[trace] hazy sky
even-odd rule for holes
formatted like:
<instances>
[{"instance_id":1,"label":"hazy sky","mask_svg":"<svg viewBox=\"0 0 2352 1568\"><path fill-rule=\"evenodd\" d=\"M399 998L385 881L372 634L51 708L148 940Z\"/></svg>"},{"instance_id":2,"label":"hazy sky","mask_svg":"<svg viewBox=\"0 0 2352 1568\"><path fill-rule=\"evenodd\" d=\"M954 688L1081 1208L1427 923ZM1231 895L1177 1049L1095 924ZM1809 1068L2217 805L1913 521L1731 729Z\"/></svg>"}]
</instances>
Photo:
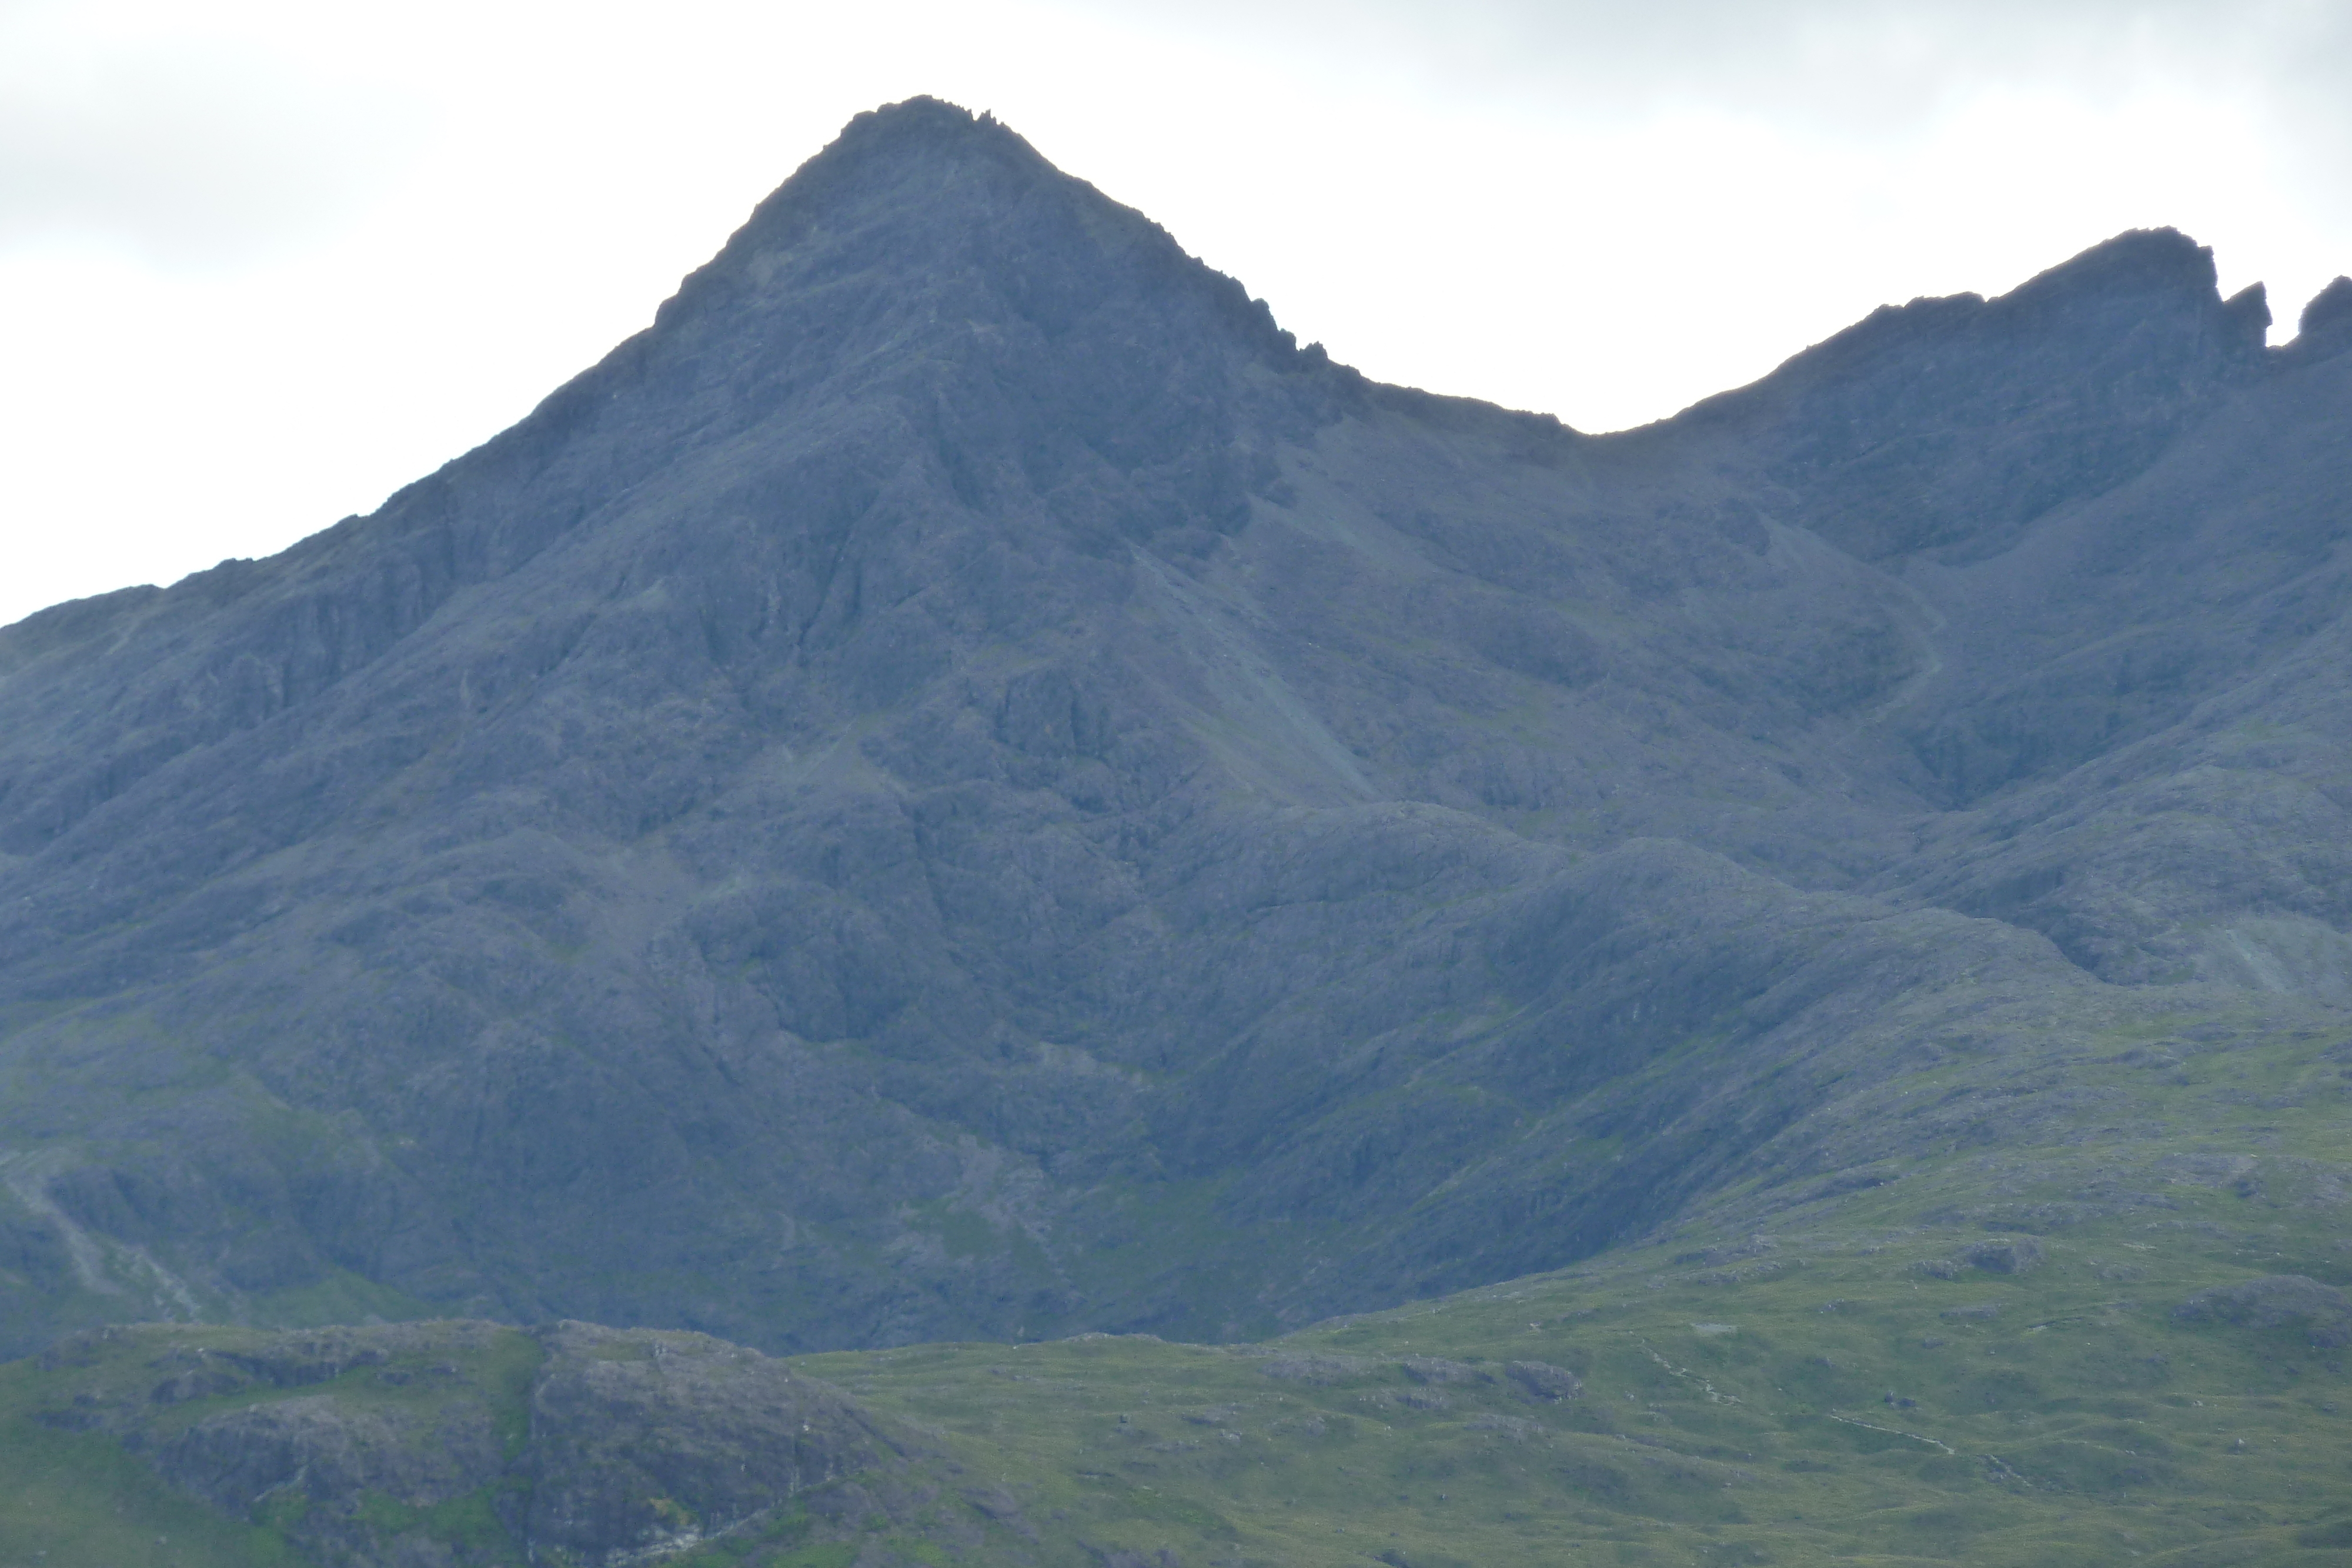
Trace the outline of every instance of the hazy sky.
<instances>
[{"instance_id":1,"label":"hazy sky","mask_svg":"<svg viewBox=\"0 0 2352 1568\"><path fill-rule=\"evenodd\" d=\"M2352 256L2352 0L1591 3L1587 0L1044 0L877 4L257 0L0 0L0 622L52 601L282 549L489 436L637 327L767 193L857 110L926 91L998 114L1055 162L1165 224L1186 246L1270 301L1282 323L1375 376L1550 412L1586 430L1635 424L1747 380L1883 302L1930 293L2000 290L2120 229L2170 223L2215 247L2226 288L2266 280L2284 341L2302 304Z\"/></svg>"}]
</instances>

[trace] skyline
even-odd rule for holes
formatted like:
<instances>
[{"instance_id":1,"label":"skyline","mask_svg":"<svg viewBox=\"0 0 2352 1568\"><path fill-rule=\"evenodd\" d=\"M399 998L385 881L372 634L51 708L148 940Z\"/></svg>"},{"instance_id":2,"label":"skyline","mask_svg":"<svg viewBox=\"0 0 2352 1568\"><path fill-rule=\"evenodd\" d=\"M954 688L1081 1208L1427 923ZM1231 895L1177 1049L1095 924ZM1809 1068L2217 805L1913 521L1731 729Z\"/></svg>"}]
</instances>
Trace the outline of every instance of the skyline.
<instances>
[{"instance_id":1,"label":"skyline","mask_svg":"<svg viewBox=\"0 0 2352 1568\"><path fill-rule=\"evenodd\" d=\"M486 440L636 329L773 187L863 109L927 92L995 114L1056 163L1165 225L1187 249L1268 300L1281 324L1374 377L1549 413L1587 431L1640 423L1747 381L1881 305L1934 293L1998 293L2126 227L2176 225L2214 248L2225 292L2265 281L2282 342L2306 298L2352 264L2352 116L2326 89L2352 61L2352 9L2339 4L2010 5L1680 5L1627 19L1592 4L1163 5L1140 1L890 8L844 19L812 7L705 1L663 11L524 4L311 12L274 0L234 0L195 22L157 4L0 3L0 505L13 564L0 583L0 623L55 601L283 549Z\"/></svg>"}]
</instances>

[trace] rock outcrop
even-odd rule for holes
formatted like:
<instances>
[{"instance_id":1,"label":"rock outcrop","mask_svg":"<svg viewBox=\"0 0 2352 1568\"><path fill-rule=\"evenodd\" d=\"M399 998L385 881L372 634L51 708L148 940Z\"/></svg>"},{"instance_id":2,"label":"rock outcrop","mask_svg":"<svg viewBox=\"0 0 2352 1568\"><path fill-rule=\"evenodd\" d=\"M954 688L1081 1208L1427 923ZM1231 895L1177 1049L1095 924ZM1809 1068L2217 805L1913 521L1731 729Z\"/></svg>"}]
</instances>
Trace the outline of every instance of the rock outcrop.
<instances>
[{"instance_id":1,"label":"rock outcrop","mask_svg":"<svg viewBox=\"0 0 2352 1568\"><path fill-rule=\"evenodd\" d=\"M2312 1348L2329 1349L2352 1344L2352 1299L2343 1291L2302 1275L2273 1275L2200 1291L2175 1308L2175 1316L2185 1322L2211 1322L2258 1330L2290 1330L2304 1336Z\"/></svg>"},{"instance_id":2,"label":"rock outcrop","mask_svg":"<svg viewBox=\"0 0 2352 1568\"><path fill-rule=\"evenodd\" d=\"M242 1331L157 1328L89 1330L45 1354L44 1370L76 1374L40 1418L58 1427L107 1433L137 1453L167 1482L230 1518L270 1524L323 1565L471 1565L523 1562L616 1566L732 1537L804 1537L845 1514L861 1530L901 1503L937 1497L941 1480L923 1469L940 1458L833 1390L752 1351L693 1333L616 1331L567 1321L526 1332L482 1322L436 1322L262 1335Z\"/></svg>"}]
</instances>

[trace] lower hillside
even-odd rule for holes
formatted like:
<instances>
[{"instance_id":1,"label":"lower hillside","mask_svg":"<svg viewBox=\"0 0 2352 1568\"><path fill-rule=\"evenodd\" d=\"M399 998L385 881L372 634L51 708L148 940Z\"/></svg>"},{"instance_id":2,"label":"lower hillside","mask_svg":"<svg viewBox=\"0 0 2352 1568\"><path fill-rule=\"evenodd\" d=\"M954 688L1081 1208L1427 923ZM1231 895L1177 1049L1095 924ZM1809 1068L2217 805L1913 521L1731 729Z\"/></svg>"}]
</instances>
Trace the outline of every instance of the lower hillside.
<instances>
[{"instance_id":1,"label":"lower hillside","mask_svg":"<svg viewBox=\"0 0 2352 1568\"><path fill-rule=\"evenodd\" d=\"M1558 1272L1326 1324L1267 1343L1213 1346L1100 1334L1044 1343L932 1345L780 1360L689 1333L435 1322L285 1333L166 1324L86 1332L0 1372L0 1562L61 1568L668 1563L679 1568L862 1568L957 1563L1108 1568L1608 1563L1979 1563L1990 1568L2340 1564L2352 1542L2352 1171L2340 1160L2352 1050L2325 1031L2238 1037L2206 1020L2140 1023L2084 1045L2061 1082L1956 1094L1936 1067L1882 1091L1914 1106L1875 1120L1911 1128L1913 1153L1831 1173L1809 1187L1734 1190L1713 1221ZM1970 1132L2004 1118L1999 1144Z\"/></svg>"},{"instance_id":2,"label":"lower hillside","mask_svg":"<svg viewBox=\"0 0 2352 1568\"><path fill-rule=\"evenodd\" d=\"M2341 1563L2352 1543L2351 1301L2312 1276L2253 1271L2343 1265L2267 1245L2288 1238L2189 1207L2162 1221L2096 1223L2060 1239L1888 1224L1673 1255L1655 1254L1321 1328L1248 1351L1102 1338L1024 1347L956 1346L822 1358L811 1365L873 1406L992 1442L999 1479L1034 1517L1076 1521L1107 1562L1461 1568L1512 1563L1981 1563L1988 1567Z\"/></svg>"},{"instance_id":3,"label":"lower hillside","mask_svg":"<svg viewBox=\"0 0 2352 1568\"><path fill-rule=\"evenodd\" d=\"M1017 1525L941 1500L966 1473L939 1443L756 1353L700 1335L560 1323L531 1331L461 1321L278 1333L153 1325L84 1332L0 1377L0 1562L195 1568L306 1563L457 1568L513 1563L609 1564L671 1559L709 1542L796 1561L848 1563L868 1547L916 1563L986 1549Z\"/></svg>"}]
</instances>

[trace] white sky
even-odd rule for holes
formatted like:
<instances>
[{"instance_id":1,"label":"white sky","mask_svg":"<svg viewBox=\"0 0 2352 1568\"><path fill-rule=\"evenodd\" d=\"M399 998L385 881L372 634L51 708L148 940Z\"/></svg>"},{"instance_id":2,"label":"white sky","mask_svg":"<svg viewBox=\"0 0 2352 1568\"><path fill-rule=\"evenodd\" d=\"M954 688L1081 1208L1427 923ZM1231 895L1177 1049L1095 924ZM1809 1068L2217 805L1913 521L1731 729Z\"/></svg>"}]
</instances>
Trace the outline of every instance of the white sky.
<instances>
[{"instance_id":1,"label":"white sky","mask_svg":"<svg viewBox=\"0 0 2352 1568\"><path fill-rule=\"evenodd\" d=\"M1166 225L1186 246L1269 300L1282 323L1374 376L1554 413L1585 430L1635 424L1747 380L1884 302L1965 289L1994 293L2125 227L2173 224L2215 247L2226 288L2266 280L2284 341L2303 302L2352 259L2352 0L917 0L898 5L595 1L0 0L0 623L54 601L282 549L488 437L635 329L772 188L861 110L925 91L995 112L1057 163Z\"/></svg>"}]
</instances>

